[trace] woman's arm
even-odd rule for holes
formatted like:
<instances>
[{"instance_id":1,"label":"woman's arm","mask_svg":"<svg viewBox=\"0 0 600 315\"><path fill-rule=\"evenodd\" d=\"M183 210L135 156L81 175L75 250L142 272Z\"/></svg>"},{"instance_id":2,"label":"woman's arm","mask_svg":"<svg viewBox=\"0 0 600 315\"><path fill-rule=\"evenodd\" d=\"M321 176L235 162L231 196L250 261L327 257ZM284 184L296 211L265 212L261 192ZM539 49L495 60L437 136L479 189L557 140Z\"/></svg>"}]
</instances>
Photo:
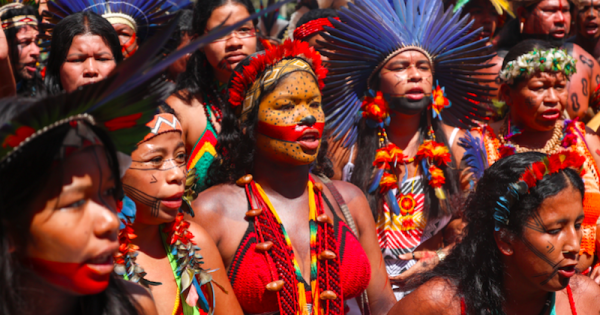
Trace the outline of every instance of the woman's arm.
<instances>
[{"instance_id":1,"label":"woman's arm","mask_svg":"<svg viewBox=\"0 0 600 315\"><path fill-rule=\"evenodd\" d=\"M406 295L402 300L398 301L388 314L389 315L418 314L423 315L460 314L460 302L457 297L454 287L445 280L435 278L422 285L410 294Z\"/></svg>"},{"instance_id":2,"label":"woman's arm","mask_svg":"<svg viewBox=\"0 0 600 315\"><path fill-rule=\"evenodd\" d=\"M367 289L370 307L372 314L386 314L394 304L396 300L393 294L379 245L375 229L375 223L366 198L360 189L349 183L338 181L334 181L335 186L340 192L347 204L351 214L356 224L359 234L359 241L368 257L371 267L371 279Z\"/></svg>"},{"instance_id":3,"label":"woman's arm","mask_svg":"<svg viewBox=\"0 0 600 315\"><path fill-rule=\"evenodd\" d=\"M213 284L216 298L215 315L230 315L243 314L241 307L235 295L226 273L222 258L213 240L207 232L201 226L191 222L189 229L194 236L193 240L201 249L201 253L204 258L204 263L203 268L206 270L216 270L210 274L218 285ZM224 287L225 293L219 286Z\"/></svg>"},{"instance_id":4,"label":"woman's arm","mask_svg":"<svg viewBox=\"0 0 600 315\"><path fill-rule=\"evenodd\" d=\"M3 29L0 26L0 98L14 96L16 96L16 84L10 61L9 54L9 50L7 40Z\"/></svg>"}]
</instances>

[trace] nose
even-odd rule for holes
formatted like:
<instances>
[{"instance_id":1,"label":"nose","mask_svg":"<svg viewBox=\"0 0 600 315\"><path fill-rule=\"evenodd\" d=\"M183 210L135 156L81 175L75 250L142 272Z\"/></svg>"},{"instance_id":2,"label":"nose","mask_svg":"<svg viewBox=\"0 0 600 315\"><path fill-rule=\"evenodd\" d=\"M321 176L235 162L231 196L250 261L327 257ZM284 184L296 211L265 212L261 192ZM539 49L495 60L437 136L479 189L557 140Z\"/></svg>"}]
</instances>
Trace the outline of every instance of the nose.
<instances>
[{"instance_id":1,"label":"nose","mask_svg":"<svg viewBox=\"0 0 600 315\"><path fill-rule=\"evenodd\" d=\"M558 24L564 24L565 22L565 17L562 11L558 11L558 12L556 16L555 23Z\"/></svg>"},{"instance_id":2,"label":"nose","mask_svg":"<svg viewBox=\"0 0 600 315\"><path fill-rule=\"evenodd\" d=\"M226 42L226 50L232 50L239 49L243 44L242 40L238 37L237 33L233 32L231 35L231 36Z\"/></svg>"},{"instance_id":3,"label":"nose","mask_svg":"<svg viewBox=\"0 0 600 315\"><path fill-rule=\"evenodd\" d=\"M98 77L99 75L98 68L96 64L96 62L93 57L89 58L88 58L84 64L83 77L90 78Z\"/></svg>"},{"instance_id":4,"label":"nose","mask_svg":"<svg viewBox=\"0 0 600 315\"><path fill-rule=\"evenodd\" d=\"M186 174L185 163L181 165L177 165L175 161L172 161L173 165L170 169L166 170L165 169L166 175L166 179L168 184L182 185L183 184L186 177Z\"/></svg>"},{"instance_id":5,"label":"nose","mask_svg":"<svg viewBox=\"0 0 600 315\"><path fill-rule=\"evenodd\" d=\"M32 49L30 55L37 58L40 54L40 49L38 45L34 42L32 42L31 45L32 45Z\"/></svg>"},{"instance_id":6,"label":"nose","mask_svg":"<svg viewBox=\"0 0 600 315\"><path fill-rule=\"evenodd\" d=\"M563 255L568 256L566 255L572 256L568 258L577 259L581 246L582 232L581 228L577 230L574 226L570 226L568 234L566 237L565 242L563 246Z\"/></svg>"},{"instance_id":7,"label":"nose","mask_svg":"<svg viewBox=\"0 0 600 315\"><path fill-rule=\"evenodd\" d=\"M412 65L407 69L408 75L408 82L420 82L422 79L421 73L418 70L416 66Z\"/></svg>"},{"instance_id":8,"label":"nose","mask_svg":"<svg viewBox=\"0 0 600 315\"><path fill-rule=\"evenodd\" d=\"M298 125L313 126L317 121L316 119L312 114L301 119Z\"/></svg>"},{"instance_id":9,"label":"nose","mask_svg":"<svg viewBox=\"0 0 600 315\"><path fill-rule=\"evenodd\" d=\"M556 91L554 88L550 88L548 91L544 100L544 105L548 107L552 107L557 106L560 100Z\"/></svg>"},{"instance_id":10,"label":"nose","mask_svg":"<svg viewBox=\"0 0 600 315\"><path fill-rule=\"evenodd\" d=\"M115 210L110 210L107 206L94 202L89 206L94 208L90 210L95 211L95 220L93 220L93 230L95 235L100 238L106 238L111 240L116 239L118 231L119 225L119 221L114 211Z\"/></svg>"}]
</instances>

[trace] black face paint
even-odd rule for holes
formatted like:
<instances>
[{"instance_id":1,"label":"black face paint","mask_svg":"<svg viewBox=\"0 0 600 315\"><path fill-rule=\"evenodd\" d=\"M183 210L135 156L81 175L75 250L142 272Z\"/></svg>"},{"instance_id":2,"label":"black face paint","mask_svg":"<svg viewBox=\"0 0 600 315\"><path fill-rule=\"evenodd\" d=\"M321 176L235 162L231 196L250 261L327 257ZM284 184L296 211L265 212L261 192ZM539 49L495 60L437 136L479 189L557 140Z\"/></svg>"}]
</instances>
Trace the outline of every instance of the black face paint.
<instances>
[{"instance_id":1,"label":"black face paint","mask_svg":"<svg viewBox=\"0 0 600 315\"><path fill-rule=\"evenodd\" d=\"M579 56L581 61L590 68L593 68L593 64L594 65L592 60L587 58L583 55L581 55Z\"/></svg>"},{"instance_id":2,"label":"black face paint","mask_svg":"<svg viewBox=\"0 0 600 315\"><path fill-rule=\"evenodd\" d=\"M586 78L582 78L582 92L584 96L588 96L588 82Z\"/></svg>"},{"instance_id":3,"label":"black face paint","mask_svg":"<svg viewBox=\"0 0 600 315\"><path fill-rule=\"evenodd\" d=\"M123 189L126 195L132 199L132 200L137 201L151 208L151 215L154 217L158 217L159 209L160 203L161 205L161 200L153 196L151 196L129 185L123 184Z\"/></svg>"},{"instance_id":4,"label":"black face paint","mask_svg":"<svg viewBox=\"0 0 600 315\"><path fill-rule=\"evenodd\" d=\"M388 103L389 108L392 110L402 114L411 116L419 114L428 107L431 103L431 99L429 95L425 95L422 99L418 100L410 100L405 97L401 96L393 96L389 94L384 94L384 97Z\"/></svg>"},{"instance_id":5,"label":"black face paint","mask_svg":"<svg viewBox=\"0 0 600 315\"><path fill-rule=\"evenodd\" d=\"M312 115L311 115L303 118L299 123L299 125L312 126L317 122L316 118Z\"/></svg>"}]
</instances>

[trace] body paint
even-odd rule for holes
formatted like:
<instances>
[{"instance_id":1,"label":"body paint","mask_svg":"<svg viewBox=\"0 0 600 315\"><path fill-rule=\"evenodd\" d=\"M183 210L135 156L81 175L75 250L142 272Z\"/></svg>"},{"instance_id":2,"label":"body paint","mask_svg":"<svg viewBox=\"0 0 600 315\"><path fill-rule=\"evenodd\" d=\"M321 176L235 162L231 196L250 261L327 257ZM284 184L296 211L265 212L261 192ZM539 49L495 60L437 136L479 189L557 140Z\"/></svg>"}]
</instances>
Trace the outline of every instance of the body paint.
<instances>
[{"instance_id":1,"label":"body paint","mask_svg":"<svg viewBox=\"0 0 600 315\"><path fill-rule=\"evenodd\" d=\"M324 122L318 122L311 126L298 125L284 126L278 126L267 123L268 122L258 121L257 132L266 136L273 139L289 142L296 142L305 132L312 131L317 131L319 135L317 137L319 140L322 136L324 128Z\"/></svg>"},{"instance_id":2,"label":"body paint","mask_svg":"<svg viewBox=\"0 0 600 315\"><path fill-rule=\"evenodd\" d=\"M29 258L28 261L38 276L53 284L69 291L73 291L82 295L90 295L97 294L105 290L108 286L111 272L102 274L92 268L87 264L83 263L71 263L50 261L38 258Z\"/></svg>"}]
</instances>

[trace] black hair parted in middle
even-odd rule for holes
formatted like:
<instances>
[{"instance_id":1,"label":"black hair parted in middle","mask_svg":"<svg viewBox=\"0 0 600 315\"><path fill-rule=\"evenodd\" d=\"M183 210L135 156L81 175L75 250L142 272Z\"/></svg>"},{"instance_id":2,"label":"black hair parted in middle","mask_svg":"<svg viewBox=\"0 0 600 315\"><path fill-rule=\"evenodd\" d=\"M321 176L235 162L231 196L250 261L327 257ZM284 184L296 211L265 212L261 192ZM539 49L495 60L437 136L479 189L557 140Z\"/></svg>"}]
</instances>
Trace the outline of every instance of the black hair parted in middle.
<instances>
[{"instance_id":1,"label":"black hair parted in middle","mask_svg":"<svg viewBox=\"0 0 600 315\"><path fill-rule=\"evenodd\" d=\"M55 26L52 36L50 54L48 60L45 82L49 94L54 95L64 91L60 79L60 69L65 61L73 40L75 36L88 34L100 36L108 47L110 48L117 66L123 59L120 42L117 34L112 25L104 18L97 14L90 11L84 11L70 15L63 19Z\"/></svg>"},{"instance_id":2,"label":"black hair parted in middle","mask_svg":"<svg viewBox=\"0 0 600 315\"><path fill-rule=\"evenodd\" d=\"M260 97L254 101L251 111L247 113L243 121L236 114L233 108L228 103L222 110L223 115L219 140L216 147L217 156L211 165L208 171L208 185L212 186L225 183L231 184L241 177L251 172L253 169L256 152L256 132L258 120L258 113L259 105L262 99L271 92L289 75L294 72L290 72L281 76L267 89L261 86L261 90ZM321 144L317 158L313 163L311 172L317 175L333 176L333 166L327 155L328 144L326 138L322 138ZM251 60L257 53L255 53L241 61L234 70L233 77L238 74L242 75L244 67L250 64ZM269 71L270 67L264 70Z\"/></svg>"}]
</instances>

